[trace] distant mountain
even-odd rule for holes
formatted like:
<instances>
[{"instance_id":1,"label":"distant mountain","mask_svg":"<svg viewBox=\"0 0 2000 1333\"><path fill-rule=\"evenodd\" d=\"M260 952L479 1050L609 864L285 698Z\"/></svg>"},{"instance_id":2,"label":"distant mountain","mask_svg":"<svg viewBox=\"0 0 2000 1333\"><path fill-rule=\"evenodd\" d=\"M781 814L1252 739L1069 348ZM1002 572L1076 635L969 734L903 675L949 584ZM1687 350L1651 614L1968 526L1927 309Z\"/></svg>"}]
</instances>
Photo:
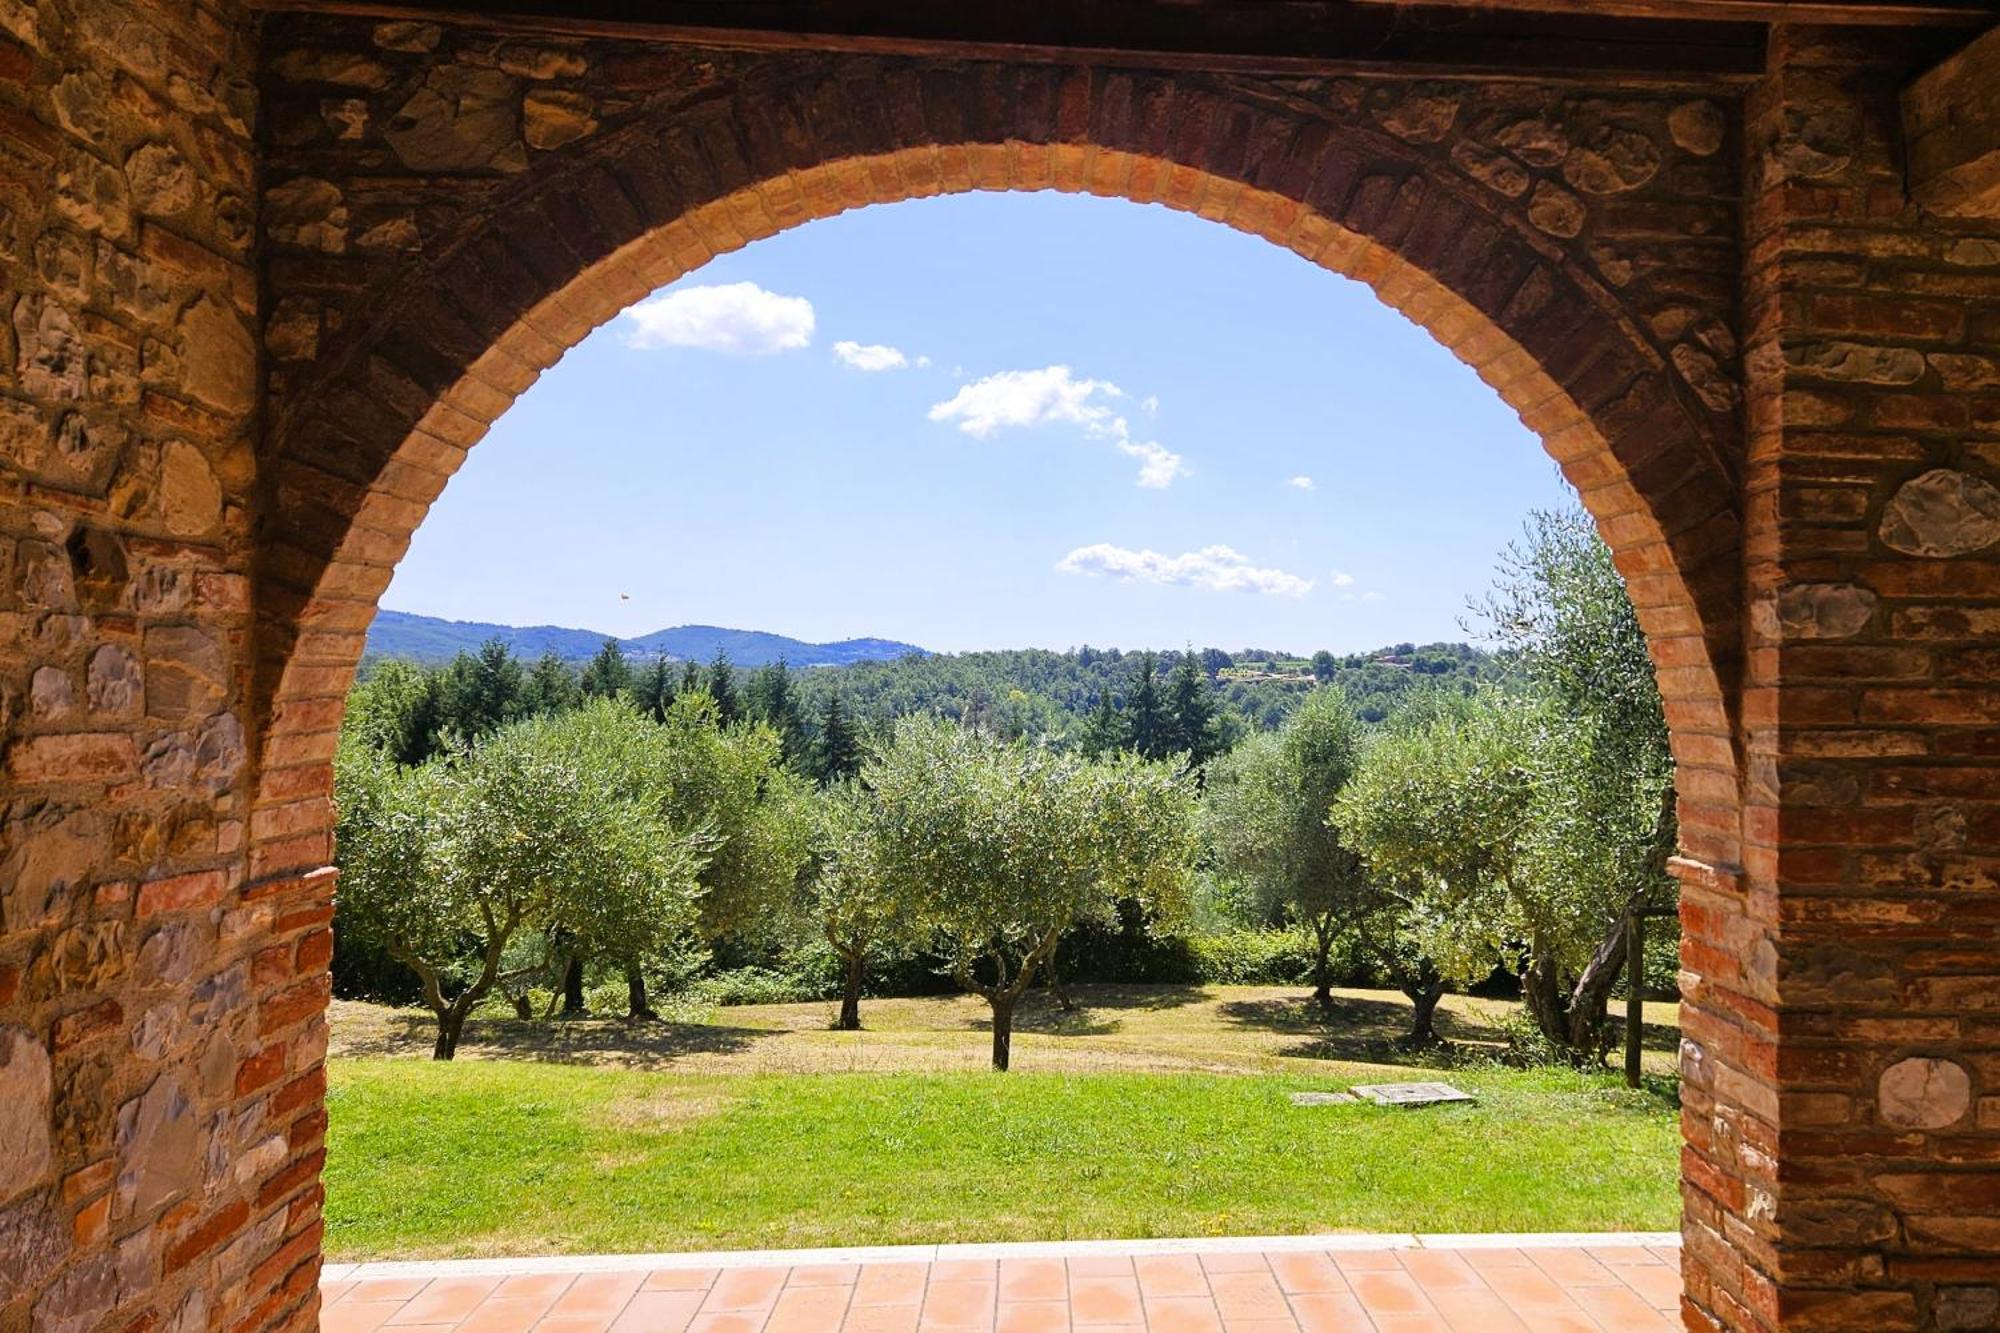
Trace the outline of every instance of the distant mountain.
<instances>
[{"instance_id":1,"label":"distant mountain","mask_svg":"<svg viewBox=\"0 0 2000 1333\"><path fill-rule=\"evenodd\" d=\"M567 662L585 661L598 651L607 635L599 632L553 626L517 627L489 623L455 621L382 609L367 634L368 654L424 662L447 661L461 651L473 651L489 639L500 638L517 657L532 659L551 652ZM891 660L927 651L914 645L880 638L860 638L819 645L772 633L690 624L619 641L628 655L710 661L720 648L738 666L756 667L782 658L795 667L850 665L859 662Z\"/></svg>"}]
</instances>

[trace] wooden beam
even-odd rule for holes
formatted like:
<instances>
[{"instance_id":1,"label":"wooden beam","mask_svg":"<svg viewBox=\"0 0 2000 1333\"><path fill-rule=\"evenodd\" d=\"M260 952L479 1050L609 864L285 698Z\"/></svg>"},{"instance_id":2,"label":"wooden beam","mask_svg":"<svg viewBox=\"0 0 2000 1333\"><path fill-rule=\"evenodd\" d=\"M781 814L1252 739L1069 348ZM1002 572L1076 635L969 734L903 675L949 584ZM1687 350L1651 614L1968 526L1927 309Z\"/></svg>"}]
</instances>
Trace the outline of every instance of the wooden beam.
<instances>
[{"instance_id":1,"label":"wooden beam","mask_svg":"<svg viewBox=\"0 0 2000 1333\"><path fill-rule=\"evenodd\" d=\"M1216 0L1202 4L1173 4L1152 0L1064 0L1059 5L997 0L605 0L250 0L267 11L322 13L374 19L430 20L500 30L661 41L751 50L814 50L863 54L1128 65L1213 72L1317 74L1384 70L1473 77L1621 76L1678 82L1751 79L1763 73L1765 26L1755 22L1605 16L1579 3L1566 13L1488 4L1355 3L1350 0ZM1730 0L1613 0L1661 10Z\"/></svg>"},{"instance_id":2,"label":"wooden beam","mask_svg":"<svg viewBox=\"0 0 2000 1333\"><path fill-rule=\"evenodd\" d=\"M1948 216L2000 220L2000 29L1996 27L1906 86L1901 101L1907 152L1907 178L1911 197L1930 212Z\"/></svg>"},{"instance_id":3,"label":"wooden beam","mask_svg":"<svg viewBox=\"0 0 2000 1333\"><path fill-rule=\"evenodd\" d=\"M1472 0L1468 6L1494 10L1634 18L1797 24L1819 26L1863 26L1981 28L2000 20L2000 5L1991 0L1796 0ZM1357 4L1402 5L1407 0L1353 0Z\"/></svg>"}]
</instances>

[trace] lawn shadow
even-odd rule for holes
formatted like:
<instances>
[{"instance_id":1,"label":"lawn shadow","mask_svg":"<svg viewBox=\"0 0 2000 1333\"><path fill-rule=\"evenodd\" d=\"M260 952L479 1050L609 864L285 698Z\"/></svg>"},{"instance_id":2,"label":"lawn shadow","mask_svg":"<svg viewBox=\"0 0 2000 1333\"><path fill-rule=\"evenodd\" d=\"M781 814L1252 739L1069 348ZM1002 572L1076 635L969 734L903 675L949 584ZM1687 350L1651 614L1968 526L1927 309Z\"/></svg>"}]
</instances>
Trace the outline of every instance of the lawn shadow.
<instances>
[{"instance_id":1,"label":"lawn shadow","mask_svg":"<svg viewBox=\"0 0 2000 1333\"><path fill-rule=\"evenodd\" d=\"M598 1065L657 1070L670 1068L679 1060L696 1055L725 1055L747 1050L761 1039L784 1035L771 1029L657 1022L633 1024L611 1019L527 1020L476 1015L468 1020L457 1051L461 1059L498 1058L573 1065ZM398 1012L384 1018L379 1030L350 1038L342 1043L342 1055L358 1057L405 1057L429 1054L436 1039L436 1023L424 1013Z\"/></svg>"},{"instance_id":2,"label":"lawn shadow","mask_svg":"<svg viewBox=\"0 0 2000 1333\"><path fill-rule=\"evenodd\" d=\"M1208 998L1199 986L1177 984L1153 985L1088 984L1068 988L1074 1006L1065 1009L1053 993L1043 987L1031 990L1021 998L1014 1019L1014 1030L1050 1036L1105 1036L1124 1031L1125 1024L1117 1012L1157 1012L1200 1003ZM990 1013L969 1018L965 1026L975 1030L991 1030Z\"/></svg>"},{"instance_id":3,"label":"lawn shadow","mask_svg":"<svg viewBox=\"0 0 2000 1333\"><path fill-rule=\"evenodd\" d=\"M1506 1035L1496 1027L1473 1017L1439 1008L1433 1022L1443 1046L1415 1047L1409 1041L1412 1006L1405 1000L1368 999L1336 993L1330 1009L1322 1010L1309 996L1235 1001L1219 1005L1218 1012L1229 1022L1302 1038L1279 1049L1278 1054L1291 1057L1371 1063L1449 1063L1458 1044L1503 1045Z\"/></svg>"}]
</instances>

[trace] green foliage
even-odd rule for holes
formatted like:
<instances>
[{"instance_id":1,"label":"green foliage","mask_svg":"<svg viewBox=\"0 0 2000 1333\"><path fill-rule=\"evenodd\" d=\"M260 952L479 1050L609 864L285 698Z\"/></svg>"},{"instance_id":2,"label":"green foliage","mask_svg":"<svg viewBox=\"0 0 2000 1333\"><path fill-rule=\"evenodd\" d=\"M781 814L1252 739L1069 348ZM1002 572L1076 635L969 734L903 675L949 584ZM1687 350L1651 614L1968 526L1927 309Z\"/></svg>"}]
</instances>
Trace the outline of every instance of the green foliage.
<instances>
[{"instance_id":1,"label":"green foliage","mask_svg":"<svg viewBox=\"0 0 2000 1333\"><path fill-rule=\"evenodd\" d=\"M1239 928L1189 934L1186 942L1192 959L1196 980L1209 984L1232 985L1291 985L1311 979L1318 959L1317 944L1310 933L1296 928L1283 930Z\"/></svg>"},{"instance_id":2,"label":"green foliage","mask_svg":"<svg viewBox=\"0 0 2000 1333\"><path fill-rule=\"evenodd\" d=\"M438 1057L451 1058L465 1014L503 980L510 947L519 937L560 931L583 946L630 957L657 946L691 919L699 878L713 846L706 833L687 834L661 821L654 727L622 705L603 700L578 711L517 722L464 751L405 768L369 743L366 731L350 728L336 763L337 845L342 874L341 924L354 939L381 949L416 973L439 1024Z\"/></svg>"},{"instance_id":3,"label":"green foliage","mask_svg":"<svg viewBox=\"0 0 2000 1333\"><path fill-rule=\"evenodd\" d=\"M1581 511L1533 516L1523 544L1509 550L1500 583L1480 607L1517 670L1513 681L1468 697L1438 692L1403 710L1367 752L1359 775L1334 807L1357 847L1408 902L1407 924L1442 968L1469 979L1519 948L1525 952L1524 999L1545 1039L1585 1054L1602 1041L1604 1006L1621 966L1627 906L1672 900L1665 864L1674 842L1672 768L1661 705L1643 635L1608 551Z\"/></svg>"},{"instance_id":4,"label":"green foliage","mask_svg":"<svg viewBox=\"0 0 2000 1333\"><path fill-rule=\"evenodd\" d=\"M614 699L629 696L633 687L633 675L620 644L616 639L606 638L597 653L583 669L579 681L579 688L584 698L599 699Z\"/></svg>"},{"instance_id":5,"label":"green foliage","mask_svg":"<svg viewBox=\"0 0 2000 1333\"><path fill-rule=\"evenodd\" d=\"M1315 992L1325 1004L1331 984L1329 959L1337 934L1371 905L1373 891L1363 859L1343 841L1341 827L1328 816L1357 768L1362 729L1349 702L1336 687L1316 689L1280 731L1251 738L1210 766L1203 810L1206 838L1218 869L1247 885L1267 919L1285 919L1304 924L1315 935Z\"/></svg>"},{"instance_id":6,"label":"green foliage","mask_svg":"<svg viewBox=\"0 0 2000 1333\"><path fill-rule=\"evenodd\" d=\"M1128 757L1100 764L1015 742L1010 744L937 719L902 720L862 774L869 793L867 833L887 893L900 900L937 947L962 985L995 1006L995 1067L1006 1068L1006 1029L1013 1004L1071 926L1083 918L1109 919L1125 899L1169 923L1186 914L1195 852L1192 787L1169 769Z\"/></svg>"}]
</instances>

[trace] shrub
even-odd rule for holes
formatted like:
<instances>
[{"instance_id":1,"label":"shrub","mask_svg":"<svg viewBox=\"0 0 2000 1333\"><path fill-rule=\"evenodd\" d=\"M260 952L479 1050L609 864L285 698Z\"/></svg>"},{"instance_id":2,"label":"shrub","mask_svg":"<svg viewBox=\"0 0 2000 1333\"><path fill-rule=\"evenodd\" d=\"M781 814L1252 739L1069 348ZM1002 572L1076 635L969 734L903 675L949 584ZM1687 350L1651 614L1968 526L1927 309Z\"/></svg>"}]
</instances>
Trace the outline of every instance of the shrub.
<instances>
[{"instance_id":1,"label":"shrub","mask_svg":"<svg viewBox=\"0 0 2000 1333\"><path fill-rule=\"evenodd\" d=\"M1310 937L1301 930L1236 928L1189 936L1185 942L1195 970L1194 980L1210 984L1251 985L1288 985L1304 983L1312 974L1316 950Z\"/></svg>"}]
</instances>

